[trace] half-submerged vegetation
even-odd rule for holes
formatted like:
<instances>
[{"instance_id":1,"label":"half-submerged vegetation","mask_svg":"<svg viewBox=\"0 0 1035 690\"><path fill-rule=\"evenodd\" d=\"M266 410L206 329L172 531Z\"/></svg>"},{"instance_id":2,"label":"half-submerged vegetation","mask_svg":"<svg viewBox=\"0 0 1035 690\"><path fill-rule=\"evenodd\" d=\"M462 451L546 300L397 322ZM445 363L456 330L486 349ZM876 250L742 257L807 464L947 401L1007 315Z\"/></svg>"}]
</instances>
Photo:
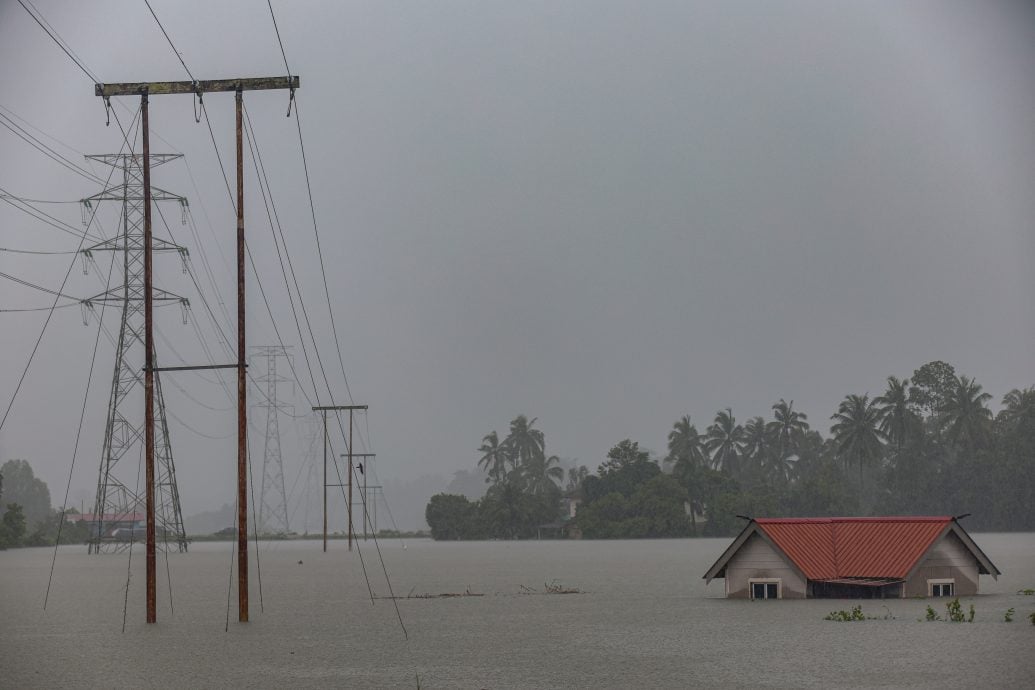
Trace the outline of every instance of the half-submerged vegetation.
<instances>
[{"instance_id":1,"label":"half-submerged vegetation","mask_svg":"<svg viewBox=\"0 0 1035 690\"><path fill-rule=\"evenodd\" d=\"M971 624L974 620L976 614L974 604L969 604L969 612L965 614L957 596L951 601L946 603L946 618L942 618L930 604L926 608L926 621L930 622L937 621L944 621L956 623L966 622Z\"/></svg>"},{"instance_id":2,"label":"half-submerged vegetation","mask_svg":"<svg viewBox=\"0 0 1035 690\"><path fill-rule=\"evenodd\" d=\"M894 616L891 615L890 611L885 607L886 612L884 616L870 616L864 615L860 605L856 605L850 610L841 610L833 611L824 616L824 620L840 622L856 622L870 620L894 620Z\"/></svg>"}]
</instances>

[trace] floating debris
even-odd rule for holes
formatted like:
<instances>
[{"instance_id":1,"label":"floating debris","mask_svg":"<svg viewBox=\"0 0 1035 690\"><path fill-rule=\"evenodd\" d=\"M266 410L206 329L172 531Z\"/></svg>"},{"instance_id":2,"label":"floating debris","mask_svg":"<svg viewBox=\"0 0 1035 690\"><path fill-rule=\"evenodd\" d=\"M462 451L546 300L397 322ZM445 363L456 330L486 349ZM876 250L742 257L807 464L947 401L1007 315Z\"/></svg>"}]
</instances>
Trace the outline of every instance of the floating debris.
<instances>
[{"instance_id":1,"label":"floating debris","mask_svg":"<svg viewBox=\"0 0 1035 690\"><path fill-rule=\"evenodd\" d=\"M472 592L469 586L464 592L450 592L433 594L431 593L415 593L413 589L405 596L373 596L374 599L396 600L405 599L433 599L448 598L471 597L479 597L486 596L482 593Z\"/></svg>"}]
</instances>

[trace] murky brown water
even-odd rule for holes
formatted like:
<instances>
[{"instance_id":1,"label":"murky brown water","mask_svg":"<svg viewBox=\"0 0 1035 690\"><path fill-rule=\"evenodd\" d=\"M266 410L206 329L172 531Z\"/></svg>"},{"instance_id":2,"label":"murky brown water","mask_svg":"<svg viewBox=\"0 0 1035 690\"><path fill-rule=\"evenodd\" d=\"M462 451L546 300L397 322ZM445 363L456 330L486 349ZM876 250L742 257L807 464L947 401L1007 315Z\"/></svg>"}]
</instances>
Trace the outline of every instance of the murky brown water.
<instances>
[{"instance_id":1,"label":"murky brown water","mask_svg":"<svg viewBox=\"0 0 1035 690\"><path fill-rule=\"evenodd\" d=\"M846 601L747 602L723 600L721 580L706 587L700 576L729 542L725 540L437 543L424 540L381 543L397 594L481 591L484 597L399 601L410 639L404 639L390 601L370 602L358 556L338 540L322 555L319 542L269 542L260 549L264 608L261 613L254 571L252 622L237 624L235 592L229 632L224 632L231 556L228 543L195 544L190 553L169 556L174 608L170 611L164 561L160 560L159 624L144 625L142 552L134 552L126 633L121 632L127 561L126 556L89 556L78 546L59 550L50 603L41 609L52 550L30 549L0 552L0 687L416 687L419 674L422 687L832 687L1030 687L1035 677L1035 628L1025 617L1035 610L1035 598L1015 593L1023 587L1035 587L1035 534L981 534L976 541L1005 574L997 581L982 576L982 594L972 600L978 613L974 624L920 623L927 600L899 600L886 604L895 620L842 624L821 620L825 612L852 605ZM360 545L377 595L388 594L372 542ZM576 595L522 595L522 586L539 589L553 580L588 592ZM864 613L884 615L879 604L862 601ZM1003 612L1016 608L1015 623L1003 623Z\"/></svg>"}]
</instances>

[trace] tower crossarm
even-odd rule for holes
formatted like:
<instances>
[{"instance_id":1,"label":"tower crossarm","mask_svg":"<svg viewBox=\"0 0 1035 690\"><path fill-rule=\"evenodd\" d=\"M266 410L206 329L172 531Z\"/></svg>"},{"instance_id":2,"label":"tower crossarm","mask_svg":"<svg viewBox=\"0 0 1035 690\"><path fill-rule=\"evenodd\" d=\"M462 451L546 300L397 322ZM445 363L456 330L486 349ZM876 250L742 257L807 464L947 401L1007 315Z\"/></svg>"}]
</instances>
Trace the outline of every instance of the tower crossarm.
<instances>
[{"instance_id":1,"label":"tower crossarm","mask_svg":"<svg viewBox=\"0 0 1035 690\"><path fill-rule=\"evenodd\" d=\"M126 196L124 185L118 184L107 188L98 193L82 199L81 202L88 205L95 201L143 201L143 195L137 196ZM184 205L188 204L187 198L156 187L152 185L152 201L176 201Z\"/></svg>"},{"instance_id":2,"label":"tower crossarm","mask_svg":"<svg viewBox=\"0 0 1035 690\"><path fill-rule=\"evenodd\" d=\"M119 168L123 168L127 159L131 160L139 166L142 166L143 158L143 153L122 153L118 154L89 154L85 156L88 159ZM152 169L163 164L183 157L183 154L163 154L149 153L149 164Z\"/></svg>"},{"instance_id":3,"label":"tower crossarm","mask_svg":"<svg viewBox=\"0 0 1035 690\"><path fill-rule=\"evenodd\" d=\"M81 303L89 307L96 303L122 303L126 301L125 286L120 286L82 300ZM189 299L154 287L153 292L153 302L177 302L189 307Z\"/></svg>"},{"instance_id":4,"label":"tower crossarm","mask_svg":"<svg viewBox=\"0 0 1035 690\"><path fill-rule=\"evenodd\" d=\"M125 237L119 236L103 241L81 250L79 252L88 256L94 252L105 251L123 251L127 250ZM189 254L189 250L186 247L153 237L152 244L152 252L171 251L176 251L183 255ZM127 249L133 250L137 247L132 246Z\"/></svg>"}]
</instances>

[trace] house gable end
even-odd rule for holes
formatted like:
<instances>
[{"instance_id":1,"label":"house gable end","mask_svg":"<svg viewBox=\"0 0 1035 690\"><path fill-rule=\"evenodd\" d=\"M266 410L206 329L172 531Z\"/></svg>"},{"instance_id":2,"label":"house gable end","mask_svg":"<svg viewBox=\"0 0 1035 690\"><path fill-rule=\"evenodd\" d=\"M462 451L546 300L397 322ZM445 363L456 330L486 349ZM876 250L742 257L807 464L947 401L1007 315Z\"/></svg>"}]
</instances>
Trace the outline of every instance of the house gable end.
<instances>
[{"instance_id":1,"label":"house gable end","mask_svg":"<svg viewBox=\"0 0 1035 690\"><path fill-rule=\"evenodd\" d=\"M913 577L927 563L931 556L942 543L951 534L958 538L961 545L976 562L979 574L991 574L995 580L1001 572L988 558L961 526L954 519L924 553L922 557L917 560L906 576L907 580Z\"/></svg>"},{"instance_id":2,"label":"house gable end","mask_svg":"<svg viewBox=\"0 0 1035 690\"><path fill-rule=\"evenodd\" d=\"M725 568L728 562L736 552L744 543L751 534L758 531L758 525L753 521L747 525L703 576L706 580L706 584L710 584L711 580L717 577L724 577L725 572Z\"/></svg>"},{"instance_id":3,"label":"house gable end","mask_svg":"<svg viewBox=\"0 0 1035 690\"><path fill-rule=\"evenodd\" d=\"M729 563L741 550L748 541L752 535L757 535L784 562L786 566L800 576L803 581L807 578L803 571L773 539L753 520L742 531L704 576L707 584L717 577L725 577L725 572Z\"/></svg>"}]
</instances>

